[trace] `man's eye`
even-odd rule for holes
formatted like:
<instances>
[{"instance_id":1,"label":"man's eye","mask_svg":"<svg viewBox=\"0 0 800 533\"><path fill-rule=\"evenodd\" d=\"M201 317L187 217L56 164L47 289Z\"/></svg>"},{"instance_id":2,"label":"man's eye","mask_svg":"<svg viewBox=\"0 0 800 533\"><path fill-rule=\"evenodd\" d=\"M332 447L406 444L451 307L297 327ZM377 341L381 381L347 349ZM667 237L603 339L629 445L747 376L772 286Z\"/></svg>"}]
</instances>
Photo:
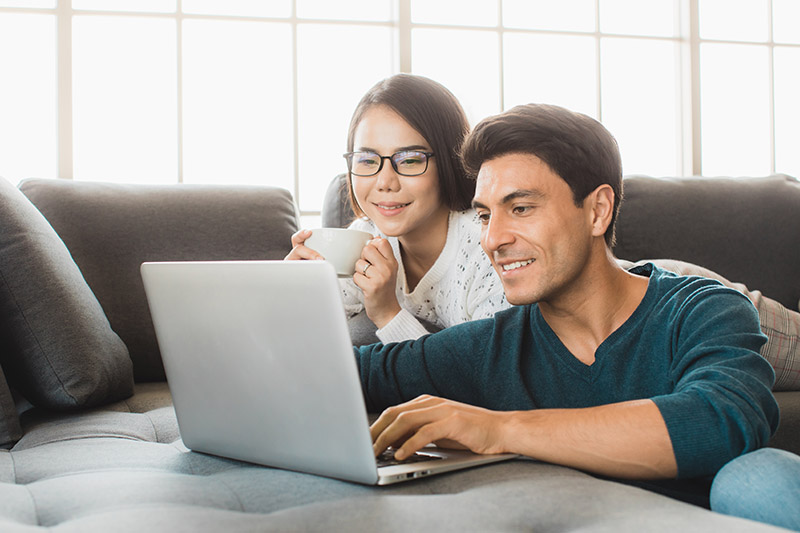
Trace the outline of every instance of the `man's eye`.
<instances>
[{"instance_id":1,"label":"man's eye","mask_svg":"<svg viewBox=\"0 0 800 533\"><path fill-rule=\"evenodd\" d=\"M485 225L489 223L490 218L490 214L488 213L478 213L477 217L478 221L480 224Z\"/></svg>"},{"instance_id":2,"label":"man's eye","mask_svg":"<svg viewBox=\"0 0 800 533\"><path fill-rule=\"evenodd\" d=\"M516 214L524 214L532 210L532 206L515 206L512 211Z\"/></svg>"}]
</instances>

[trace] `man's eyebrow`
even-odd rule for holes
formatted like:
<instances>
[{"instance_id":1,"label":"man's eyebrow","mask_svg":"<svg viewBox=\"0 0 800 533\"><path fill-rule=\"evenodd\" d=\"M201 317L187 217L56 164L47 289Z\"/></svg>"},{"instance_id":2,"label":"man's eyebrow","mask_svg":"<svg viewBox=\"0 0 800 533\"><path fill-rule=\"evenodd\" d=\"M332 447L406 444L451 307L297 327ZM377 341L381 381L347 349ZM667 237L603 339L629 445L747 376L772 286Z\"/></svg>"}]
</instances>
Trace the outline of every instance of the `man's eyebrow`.
<instances>
[{"instance_id":1,"label":"man's eyebrow","mask_svg":"<svg viewBox=\"0 0 800 533\"><path fill-rule=\"evenodd\" d=\"M518 189L511 192L504 196L500 202L503 205L518 199L525 199L537 201L543 200L546 196L546 194L538 190L532 189ZM486 209L488 207L478 200L472 200L472 207L475 209L481 208Z\"/></svg>"}]
</instances>

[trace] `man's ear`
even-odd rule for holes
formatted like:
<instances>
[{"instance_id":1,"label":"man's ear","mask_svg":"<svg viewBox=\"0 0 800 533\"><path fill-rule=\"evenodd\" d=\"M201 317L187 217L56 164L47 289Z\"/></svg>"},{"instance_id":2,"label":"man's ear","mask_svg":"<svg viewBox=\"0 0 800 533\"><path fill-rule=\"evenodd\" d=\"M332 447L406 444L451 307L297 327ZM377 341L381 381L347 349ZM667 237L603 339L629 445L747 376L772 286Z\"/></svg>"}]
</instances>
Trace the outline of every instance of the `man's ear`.
<instances>
[{"instance_id":1,"label":"man's ear","mask_svg":"<svg viewBox=\"0 0 800 533\"><path fill-rule=\"evenodd\" d=\"M614 192L610 185L606 184L602 184L589 194L586 200L590 201L591 210L592 236L604 236L610 224L612 219L615 196Z\"/></svg>"}]
</instances>

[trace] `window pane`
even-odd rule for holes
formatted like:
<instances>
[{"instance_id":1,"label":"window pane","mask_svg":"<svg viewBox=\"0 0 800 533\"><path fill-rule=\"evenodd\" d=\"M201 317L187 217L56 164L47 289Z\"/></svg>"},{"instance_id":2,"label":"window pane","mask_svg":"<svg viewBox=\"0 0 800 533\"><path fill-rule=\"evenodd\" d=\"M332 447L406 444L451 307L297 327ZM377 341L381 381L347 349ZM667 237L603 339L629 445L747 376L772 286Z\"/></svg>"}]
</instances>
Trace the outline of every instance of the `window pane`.
<instances>
[{"instance_id":1,"label":"window pane","mask_svg":"<svg viewBox=\"0 0 800 533\"><path fill-rule=\"evenodd\" d=\"M773 39L775 42L800 44L800 1L796 0L773 0Z\"/></svg>"},{"instance_id":2,"label":"window pane","mask_svg":"<svg viewBox=\"0 0 800 533\"><path fill-rule=\"evenodd\" d=\"M555 104L596 117L597 113L597 87L596 40L592 37L584 36L534 35L513 33L504 35L504 107L507 109L515 105L535 102Z\"/></svg>"},{"instance_id":3,"label":"window pane","mask_svg":"<svg viewBox=\"0 0 800 533\"><path fill-rule=\"evenodd\" d=\"M184 13L219 15L265 17L289 17L291 13L291 0L182 0L182 9Z\"/></svg>"},{"instance_id":4,"label":"window pane","mask_svg":"<svg viewBox=\"0 0 800 533\"><path fill-rule=\"evenodd\" d=\"M797 126L800 122L800 100L797 96L797 89L800 85L800 48L776 48L774 52L775 74L775 126L776 148L776 171L786 173L800 178L800 131Z\"/></svg>"},{"instance_id":5,"label":"window pane","mask_svg":"<svg viewBox=\"0 0 800 533\"><path fill-rule=\"evenodd\" d=\"M25 177L57 177L56 58L56 28L55 17L51 15L0 14L0 69L4 82L0 84L0 175L14 182Z\"/></svg>"},{"instance_id":6,"label":"window pane","mask_svg":"<svg viewBox=\"0 0 800 533\"><path fill-rule=\"evenodd\" d=\"M603 39L601 44L602 84L602 122L616 137L621 150L624 174L642 173L651 175L672 176L680 173L678 162L679 146L679 114L677 96L677 44L652 40L620 39ZM630 73L635 71L637 82L631 83Z\"/></svg>"},{"instance_id":7,"label":"window pane","mask_svg":"<svg viewBox=\"0 0 800 533\"><path fill-rule=\"evenodd\" d=\"M275 185L293 191L294 186L292 69L291 60L291 30L287 24L241 21L185 20L183 28L183 174L186 183L238 183Z\"/></svg>"},{"instance_id":8,"label":"window pane","mask_svg":"<svg viewBox=\"0 0 800 533\"><path fill-rule=\"evenodd\" d=\"M769 174L771 157L770 148L768 53L765 47L741 45L705 44L701 46L701 93L702 169L704 175L756 176Z\"/></svg>"},{"instance_id":9,"label":"window pane","mask_svg":"<svg viewBox=\"0 0 800 533\"><path fill-rule=\"evenodd\" d=\"M130 12L154 12L167 13L176 11L176 0L72 0L72 7L77 10L125 11Z\"/></svg>"},{"instance_id":10,"label":"window pane","mask_svg":"<svg viewBox=\"0 0 800 533\"><path fill-rule=\"evenodd\" d=\"M555 2L548 0L503 0L503 23L506 27L513 28L595 32L595 0L562 0Z\"/></svg>"},{"instance_id":11,"label":"window pane","mask_svg":"<svg viewBox=\"0 0 800 533\"><path fill-rule=\"evenodd\" d=\"M768 36L767 0L699 0L699 21L700 37L704 39L732 40L741 41L766 41Z\"/></svg>"},{"instance_id":12,"label":"window pane","mask_svg":"<svg viewBox=\"0 0 800 533\"><path fill-rule=\"evenodd\" d=\"M422 23L477 26L496 26L498 22L498 0L409 0L411 4L411 18L413 23Z\"/></svg>"},{"instance_id":13,"label":"window pane","mask_svg":"<svg viewBox=\"0 0 800 533\"><path fill-rule=\"evenodd\" d=\"M675 0L600 0L600 28L602 32L611 33L656 36L675 36L679 34L679 28Z\"/></svg>"},{"instance_id":14,"label":"window pane","mask_svg":"<svg viewBox=\"0 0 800 533\"><path fill-rule=\"evenodd\" d=\"M298 199L301 210L320 210L327 186L336 174L346 171L346 165L342 155L346 150L347 131L352 113L365 92L380 80L392 74L393 31L389 28L360 26L303 24L298 27L298 65L299 167L300 187ZM343 67L345 60L352 63L347 68Z\"/></svg>"},{"instance_id":15,"label":"window pane","mask_svg":"<svg viewBox=\"0 0 800 533\"><path fill-rule=\"evenodd\" d=\"M388 21L392 19L392 0L338 0L334 2L327 0L297 0L297 15L301 18L314 18L340 20L383 21Z\"/></svg>"},{"instance_id":16,"label":"window pane","mask_svg":"<svg viewBox=\"0 0 800 533\"><path fill-rule=\"evenodd\" d=\"M412 69L414 73L432 78L447 87L460 101L470 121L473 125L482 119L501 110L501 101L499 87L499 46L497 34L493 32L461 30L416 29L412 31Z\"/></svg>"},{"instance_id":17,"label":"window pane","mask_svg":"<svg viewBox=\"0 0 800 533\"><path fill-rule=\"evenodd\" d=\"M176 22L172 19L80 16L73 20L73 53L74 171L76 179L119 181L173 182L177 180L177 145Z\"/></svg>"}]
</instances>

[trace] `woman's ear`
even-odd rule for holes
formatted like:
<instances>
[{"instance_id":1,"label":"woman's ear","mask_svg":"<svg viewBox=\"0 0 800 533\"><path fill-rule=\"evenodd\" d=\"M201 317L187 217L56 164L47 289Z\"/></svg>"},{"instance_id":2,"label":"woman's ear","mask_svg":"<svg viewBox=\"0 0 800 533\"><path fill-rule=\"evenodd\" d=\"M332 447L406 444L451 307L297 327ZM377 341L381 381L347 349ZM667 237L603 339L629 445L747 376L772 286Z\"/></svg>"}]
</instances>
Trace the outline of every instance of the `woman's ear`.
<instances>
[{"instance_id":1,"label":"woman's ear","mask_svg":"<svg viewBox=\"0 0 800 533\"><path fill-rule=\"evenodd\" d=\"M592 208L591 210L592 236L604 236L611 222L613 213L615 194L610 185L603 184L598 187L588 196L586 200L590 201Z\"/></svg>"}]
</instances>

